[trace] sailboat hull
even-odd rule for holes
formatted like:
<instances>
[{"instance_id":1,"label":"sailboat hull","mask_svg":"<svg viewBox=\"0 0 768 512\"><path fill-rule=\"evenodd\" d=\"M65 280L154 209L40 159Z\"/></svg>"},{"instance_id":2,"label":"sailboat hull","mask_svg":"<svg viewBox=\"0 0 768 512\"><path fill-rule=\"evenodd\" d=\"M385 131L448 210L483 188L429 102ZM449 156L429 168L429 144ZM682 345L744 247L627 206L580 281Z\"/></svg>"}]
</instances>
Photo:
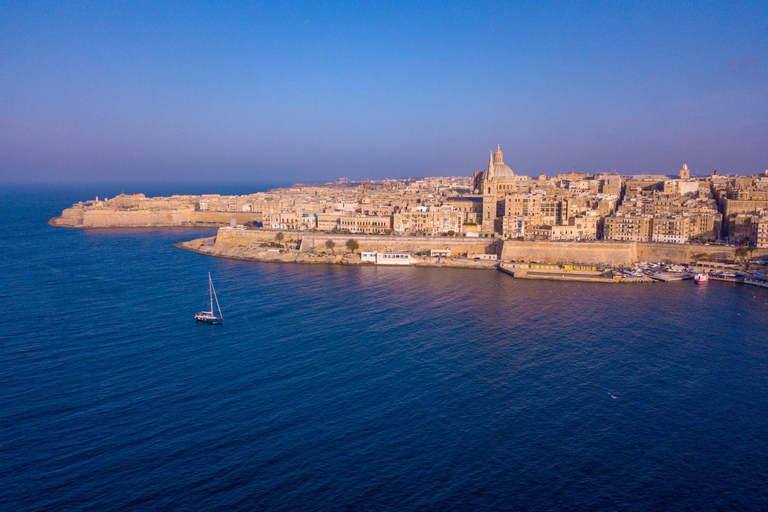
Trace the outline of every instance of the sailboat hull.
<instances>
[{"instance_id":1,"label":"sailboat hull","mask_svg":"<svg viewBox=\"0 0 768 512\"><path fill-rule=\"evenodd\" d=\"M217 317L206 312L202 312L195 315L195 320L199 322L210 324L223 324L223 318Z\"/></svg>"},{"instance_id":2,"label":"sailboat hull","mask_svg":"<svg viewBox=\"0 0 768 512\"><path fill-rule=\"evenodd\" d=\"M196 321L199 322L214 325L219 325L223 323L224 322L220 319L204 319L196 318Z\"/></svg>"}]
</instances>

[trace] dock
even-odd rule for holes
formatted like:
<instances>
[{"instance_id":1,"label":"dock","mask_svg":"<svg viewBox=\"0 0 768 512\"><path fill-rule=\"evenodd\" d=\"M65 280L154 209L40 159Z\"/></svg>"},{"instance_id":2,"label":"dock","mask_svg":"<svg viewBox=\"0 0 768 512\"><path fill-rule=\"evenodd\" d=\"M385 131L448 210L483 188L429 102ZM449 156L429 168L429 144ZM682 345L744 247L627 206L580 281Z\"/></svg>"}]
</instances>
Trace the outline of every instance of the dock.
<instances>
[{"instance_id":1,"label":"dock","mask_svg":"<svg viewBox=\"0 0 768 512\"><path fill-rule=\"evenodd\" d=\"M609 283L618 282L618 278L614 276L613 272L609 270L604 270L592 265L576 265L556 264L534 263L500 263L499 270L518 279L532 279L566 281Z\"/></svg>"}]
</instances>

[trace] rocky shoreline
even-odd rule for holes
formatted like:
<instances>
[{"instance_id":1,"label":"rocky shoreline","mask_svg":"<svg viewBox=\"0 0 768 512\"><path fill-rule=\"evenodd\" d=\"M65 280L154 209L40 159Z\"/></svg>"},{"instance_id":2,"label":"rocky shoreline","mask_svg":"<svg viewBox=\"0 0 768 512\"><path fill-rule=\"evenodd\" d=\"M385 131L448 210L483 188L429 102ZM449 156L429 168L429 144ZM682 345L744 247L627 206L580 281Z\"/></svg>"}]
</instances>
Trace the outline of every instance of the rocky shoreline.
<instances>
[{"instance_id":1,"label":"rocky shoreline","mask_svg":"<svg viewBox=\"0 0 768 512\"><path fill-rule=\"evenodd\" d=\"M346 252L342 253L320 253L300 251L295 249L278 249L266 247L236 246L219 246L215 245L216 237L207 237L174 244L177 248L204 255L215 257L251 261L282 263L317 264L356 265L373 265L368 262L362 262L359 253ZM459 268L494 270L498 267L498 263L494 261L473 260L464 258L442 258L419 256L412 256L416 261L410 266L421 267Z\"/></svg>"}]
</instances>

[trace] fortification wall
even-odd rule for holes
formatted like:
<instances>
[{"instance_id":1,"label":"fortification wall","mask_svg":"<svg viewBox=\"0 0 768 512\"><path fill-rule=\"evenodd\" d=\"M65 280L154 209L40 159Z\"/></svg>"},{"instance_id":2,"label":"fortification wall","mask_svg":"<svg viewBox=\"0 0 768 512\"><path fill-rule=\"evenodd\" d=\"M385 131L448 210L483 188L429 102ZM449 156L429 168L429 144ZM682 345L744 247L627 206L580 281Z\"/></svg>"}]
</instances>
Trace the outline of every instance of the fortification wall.
<instances>
[{"instance_id":1,"label":"fortification wall","mask_svg":"<svg viewBox=\"0 0 768 512\"><path fill-rule=\"evenodd\" d=\"M247 246L255 243L272 242L276 241L277 233L283 233L284 238L282 242L285 244L298 243L298 233L287 231L280 231L257 229L241 229L219 228L216 236L215 247L228 247Z\"/></svg>"},{"instance_id":2,"label":"fortification wall","mask_svg":"<svg viewBox=\"0 0 768 512\"><path fill-rule=\"evenodd\" d=\"M185 221L189 221L189 212L176 210L144 210L130 211L99 209L85 209L83 216L82 227L89 228L124 227L167 226L179 226Z\"/></svg>"},{"instance_id":3,"label":"fortification wall","mask_svg":"<svg viewBox=\"0 0 768 512\"><path fill-rule=\"evenodd\" d=\"M553 263L588 263L608 265L629 265L637 261L636 243L601 242L557 242L535 241L514 241L508 240L503 242L502 260L524 261L528 262L533 261Z\"/></svg>"},{"instance_id":4,"label":"fortification wall","mask_svg":"<svg viewBox=\"0 0 768 512\"><path fill-rule=\"evenodd\" d=\"M705 255L710 259L723 260L732 260L736 259L735 254L738 248L733 246L681 244L645 243L638 243L638 257L640 261L660 261L667 260L676 263L690 263L700 259ZM768 254L768 249L755 249L751 255L752 258Z\"/></svg>"},{"instance_id":5,"label":"fortification wall","mask_svg":"<svg viewBox=\"0 0 768 512\"><path fill-rule=\"evenodd\" d=\"M74 227L80 227L82 226L85 209L81 207L74 207L63 210L61 216L51 219L50 223L55 226Z\"/></svg>"},{"instance_id":6,"label":"fortification wall","mask_svg":"<svg viewBox=\"0 0 768 512\"><path fill-rule=\"evenodd\" d=\"M359 243L359 251L404 252L415 254L431 250L450 248L453 255L465 255L469 253L496 253L496 245L492 239L476 238L442 237L403 237L351 234L340 235L256 229L252 230L244 230L220 228L217 234L215 246L220 247L242 246L247 248L250 244L276 241L277 233L283 233L283 245L299 244L300 251L318 253L345 252L347 240L354 239ZM333 250L326 246L327 240L332 240L335 245Z\"/></svg>"},{"instance_id":7,"label":"fortification wall","mask_svg":"<svg viewBox=\"0 0 768 512\"><path fill-rule=\"evenodd\" d=\"M553 263L588 263L610 265L629 265L642 261L668 261L673 263L688 264L705 257L722 260L734 260L737 248L730 246L654 243L648 242L627 243L605 242L579 243L575 242L515 241L503 241L502 260L525 261L535 261ZM751 256L756 257L768 254L768 249L756 249Z\"/></svg>"},{"instance_id":8,"label":"fortification wall","mask_svg":"<svg viewBox=\"0 0 768 512\"><path fill-rule=\"evenodd\" d=\"M196 211L191 215L191 219L195 222L216 223L228 224L233 220L238 224L244 224L251 221L258 222L262 222L262 213L260 212L253 213L249 212L222 212Z\"/></svg>"},{"instance_id":9,"label":"fortification wall","mask_svg":"<svg viewBox=\"0 0 768 512\"><path fill-rule=\"evenodd\" d=\"M162 227L192 225L202 223L214 224L245 223L251 221L260 222L262 217L260 213L196 211L192 209L148 210L121 210L102 208L84 208L73 207L64 210L61 216L51 220L51 224L58 226L90 228L150 227Z\"/></svg>"},{"instance_id":10,"label":"fortification wall","mask_svg":"<svg viewBox=\"0 0 768 512\"><path fill-rule=\"evenodd\" d=\"M441 237L410 237L366 235L335 235L311 234L303 237L301 243L301 251L330 252L326 245L327 240L332 240L336 245L335 250L346 250L345 245L348 240L353 239L358 241L360 251L401 252L406 252L414 254L429 251L433 249L450 249L453 256L465 256L469 253L497 253L496 246L493 239L481 238Z\"/></svg>"}]
</instances>

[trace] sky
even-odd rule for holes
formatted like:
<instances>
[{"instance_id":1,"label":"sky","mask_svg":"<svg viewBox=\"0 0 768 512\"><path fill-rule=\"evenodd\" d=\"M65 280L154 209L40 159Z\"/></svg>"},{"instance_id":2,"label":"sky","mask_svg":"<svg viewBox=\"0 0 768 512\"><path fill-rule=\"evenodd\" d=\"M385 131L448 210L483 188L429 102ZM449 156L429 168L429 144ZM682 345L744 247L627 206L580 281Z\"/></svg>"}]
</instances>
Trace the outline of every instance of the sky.
<instances>
[{"instance_id":1,"label":"sky","mask_svg":"<svg viewBox=\"0 0 768 512\"><path fill-rule=\"evenodd\" d=\"M0 182L221 181L268 182L468 175L487 166L488 153L500 143L506 164L520 175L607 171L674 174L686 161L694 174L727 173L752 174L768 169L768 2L321 2L0 1Z\"/></svg>"}]
</instances>

